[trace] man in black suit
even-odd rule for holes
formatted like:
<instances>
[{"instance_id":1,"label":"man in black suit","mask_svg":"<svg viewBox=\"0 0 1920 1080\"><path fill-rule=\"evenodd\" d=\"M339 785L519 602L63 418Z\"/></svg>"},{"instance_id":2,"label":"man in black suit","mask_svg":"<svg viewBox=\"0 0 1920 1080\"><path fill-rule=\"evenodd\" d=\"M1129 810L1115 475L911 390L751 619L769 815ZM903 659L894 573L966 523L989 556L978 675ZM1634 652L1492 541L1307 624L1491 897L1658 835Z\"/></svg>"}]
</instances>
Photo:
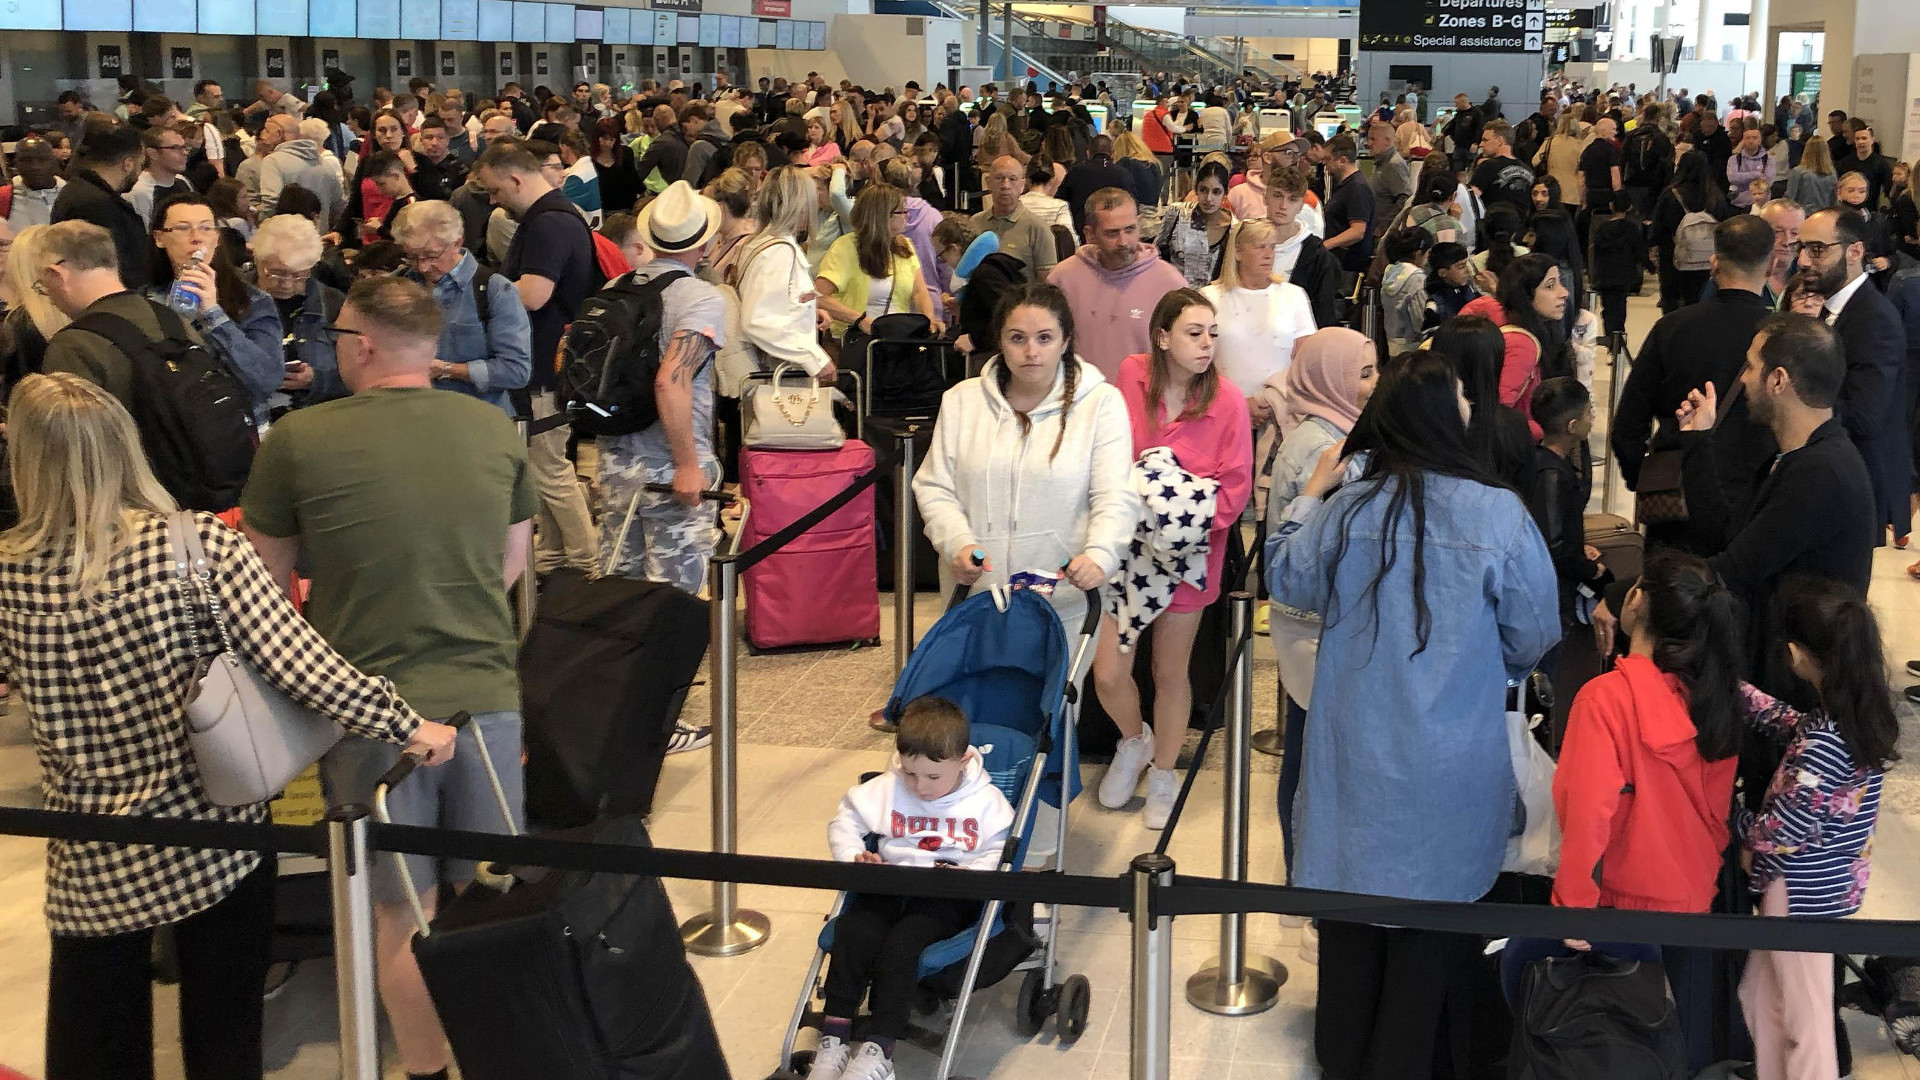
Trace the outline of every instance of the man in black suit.
<instances>
[{"instance_id":1,"label":"man in black suit","mask_svg":"<svg viewBox=\"0 0 1920 1080\"><path fill-rule=\"evenodd\" d=\"M1713 434L1715 462L1724 499L1733 517L1742 518L1751 507L1758 477L1777 451L1771 433L1763 424L1748 422L1748 404L1734 389L1757 326L1773 311L1761 296L1773 258L1774 234L1767 221L1755 215L1740 215L1716 226L1712 273L1715 290L1709 298L1662 317L1649 332L1623 386L1609 439L1628 489L1639 491L1640 465L1660 426L1665 426L1691 392L1711 383L1726 417ZM1704 556L1719 550L1718 537L1700 537L1691 521L1648 526L1647 542L1682 548Z\"/></svg>"},{"instance_id":2,"label":"man in black suit","mask_svg":"<svg viewBox=\"0 0 1920 1080\"><path fill-rule=\"evenodd\" d=\"M1840 418L1873 479L1876 530L1891 526L1897 538L1905 538L1910 528L1910 439L1906 423L1905 331L1896 309L1872 284L1866 272L1868 225L1858 212L1829 209L1811 215L1799 233L1800 263L1819 276L1818 290L1828 297L1824 319L1840 338L1847 370L1836 407Z\"/></svg>"}]
</instances>

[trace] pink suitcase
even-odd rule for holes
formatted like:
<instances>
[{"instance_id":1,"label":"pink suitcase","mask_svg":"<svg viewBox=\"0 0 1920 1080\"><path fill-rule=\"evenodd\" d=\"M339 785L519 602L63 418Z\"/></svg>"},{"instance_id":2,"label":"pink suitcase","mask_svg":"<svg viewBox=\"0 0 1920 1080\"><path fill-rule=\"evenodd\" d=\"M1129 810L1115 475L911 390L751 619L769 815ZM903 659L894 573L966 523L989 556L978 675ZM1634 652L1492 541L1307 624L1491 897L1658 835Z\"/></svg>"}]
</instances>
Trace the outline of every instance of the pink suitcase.
<instances>
[{"instance_id":1,"label":"pink suitcase","mask_svg":"<svg viewBox=\"0 0 1920 1080\"><path fill-rule=\"evenodd\" d=\"M869 487L830 517L745 572L746 637L751 646L758 649L855 641L878 643L880 626L873 489ZM862 441L850 439L836 451L742 450L740 457L741 488L752 506L741 547L743 551L780 531L848 486L875 465L875 451Z\"/></svg>"}]
</instances>

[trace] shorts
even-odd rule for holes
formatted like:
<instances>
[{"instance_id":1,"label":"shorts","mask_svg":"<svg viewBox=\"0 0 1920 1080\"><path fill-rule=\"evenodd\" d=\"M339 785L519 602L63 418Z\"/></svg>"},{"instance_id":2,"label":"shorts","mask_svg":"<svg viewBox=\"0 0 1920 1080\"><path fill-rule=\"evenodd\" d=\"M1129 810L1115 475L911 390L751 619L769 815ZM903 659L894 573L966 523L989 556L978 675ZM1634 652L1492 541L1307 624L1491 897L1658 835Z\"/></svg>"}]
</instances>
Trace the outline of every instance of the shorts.
<instances>
[{"instance_id":1,"label":"shorts","mask_svg":"<svg viewBox=\"0 0 1920 1080\"><path fill-rule=\"evenodd\" d=\"M509 832L472 739L483 738L498 775L517 830L524 822L524 787L521 754L522 719L517 710L477 714L460 734L453 758L438 766L420 768L388 794L387 805L393 823L500 834ZM322 760L322 783L330 807L357 803L372 807L374 786L381 775L400 758L399 746L351 735L335 746ZM465 860L437 860L427 855L376 854L372 871L372 897L376 903L405 904L407 897L395 862L405 858L416 889L428 896L440 881L458 886L474 880L476 863Z\"/></svg>"},{"instance_id":2,"label":"shorts","mask_svg":"<svg viewBox=\"0 0 1920 1080\"><path fill-rule=\"evenodd\" d=\"M715 504L705 501L689 508L669 494L644 491L644 483L672 484L675 468L671 463L653 460L602 444L597 475L605 501L600 527L601 568L609 575L667 583L696 596L706 583L708 567L720 537ZM706 488L718 486L722 471L718 460L703 457L701 465ZM634 519L621 544L621 533L630 505L635 507Z\"/></svg>"}]
</instances>

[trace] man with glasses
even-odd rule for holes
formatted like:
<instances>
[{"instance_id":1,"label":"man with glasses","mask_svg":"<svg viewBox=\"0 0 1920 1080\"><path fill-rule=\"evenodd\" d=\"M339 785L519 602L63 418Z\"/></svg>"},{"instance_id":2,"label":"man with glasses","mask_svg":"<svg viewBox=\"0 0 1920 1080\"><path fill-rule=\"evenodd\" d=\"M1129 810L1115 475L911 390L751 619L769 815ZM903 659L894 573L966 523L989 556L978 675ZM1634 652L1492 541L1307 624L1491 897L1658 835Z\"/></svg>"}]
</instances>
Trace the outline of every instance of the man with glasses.
<instances>
[{"instance_id":1,"label":"man with glasses","mask_svg":"<svg viewBox=\"0 0 1920 1080\"><path fill-rule=\"evenodd\" d=\"M508 392L526 387L532 373L527 313L511 281L482 267L463 246L463 224L458 212L448 202L426 201L412 204L394 219L394 238L405 254L408 268L401 275L428 288L442 312L443 328L431 371L435 387L465 393L498 406L510 416L517 415Z\"/></svg>"},{"instance_id":2,"label":"man with glasses","mask_svg":"<svg viewBox=\"0 0 1920 1080\"><path fill-rule=\"evenodd\" d=\"M1906 344L1904 326L1897 311L1871 282L1867 272L1867 222L1859 213L1832 208L1812 214L1801 229L1797 249L1801 265L1817 275L1816 289L1827 297L1824 319L1840 339L1846 367L1837 405L1838 414L1873 479L1876 529L1892 528L1897 541L1904 542L1910 531L1911 452L1907 418Z\"/></svg>"},{"instance_id":3,"label":"man with glasses","mask_svg":"<svg viewBox=\"0 0 1920 1080\"><path fill-rule=\"evenodd\" d=\"M590 228L556 186L556 170L545 165L550 160L557 165L557 151L537 158L529 146L496 145L482 155L475 167L494 202L520 220L500 269L513 283L529 314L532 373L526 389L531 416L537 420L556 414L555 365L564 330L600 282ZM535 437L528 446L528 460L540 497L540 525L534 558L536 570L543 573L564 567L590 572L595 563L597 537L572 463L566 457L567 429L563 427Z\"/></svg>"},{"instance_id":4,"label":"man with glasses","mask_svg":"<svg viewBox=\"0 0 1920 1080\"><path fill-rule=\"evenodd\" d=\"M308 556L313 589L304 615L359 670L388 678L408 703L425 715L444 718L464 710L474 717L447 766L420 772L392 791L387 805L397 823L500 833L507 830L472 738L484 739L515 817L523 804L520 697L509 589L525 570L535 496L521 439L506 416L476 399L431 389L431 369L444 327L441 311L428 291L414 281L382 276L355 283L332 325L341 377L352 396L288 413L263 440L242 498L247 533L274 579L290 589L295 563ZM474 880L474 863L406 855L416 897L409 896L392 857L371 863L379 991L406 1076L445 1078L451 1063L446 1038L409 946L414 930L408 900L417 900L431 917L443 883L459 888ZM396 761L398 748L350 736L322 759L322 779L331 805L368 802L377 778Z\"/></svg>"},{"instance_id":5,"label":"man with glasses","mask_svg":"<svg viewBox=\"0 0 1920 1080\"><path fill-rule=\"evenodd\" d=\"M173 195L193 192L193 187L183 175L189 150L184 137L170 128L156 125L147 129L141 136L145 159L145 167L123 198L139 213L142 221L151 224L154 207Z\"/></svg>"}]
</instances>

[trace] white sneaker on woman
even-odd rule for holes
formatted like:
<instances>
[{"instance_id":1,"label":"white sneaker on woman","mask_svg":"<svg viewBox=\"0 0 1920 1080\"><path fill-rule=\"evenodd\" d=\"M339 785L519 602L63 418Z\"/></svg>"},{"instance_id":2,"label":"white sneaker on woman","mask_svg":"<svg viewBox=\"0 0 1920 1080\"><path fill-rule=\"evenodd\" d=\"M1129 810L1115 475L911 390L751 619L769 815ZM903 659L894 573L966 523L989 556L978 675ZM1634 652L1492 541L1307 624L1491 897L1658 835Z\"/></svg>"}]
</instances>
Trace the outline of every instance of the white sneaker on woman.
<instances>
[{"instance_id":1,"label":"white sneaker on woman","mask_svg":"<svg viewBox=\"0 0 1920 1080\"><path fill-rule=\"evenodd\" d=\"M1101 805L1108 809L1121 810L1132 799L1142 773L1150 764L1154 749L1153 731L1150 725L1144 725L1140 735L1120 741L1100 783L1098 795Z\"/></svg>"},{"instance_id":2,"label":"white sneaker on woman","mask_svg":"<svg viewBox=\"0 0 1920 1080\"><path fill-rule=\"evenodd\" d=\"M852 1048L847 1042L830 1035L821 1038L810 1070L807 1075L808 1080L841 1080L851 1060Z\"/></svg>"},{"instance_id":3,"label":"white sneaker on woman","mask_svg":"<svg viewBox=\"0 0 1920 1080\"><path fill-rule=\"evenodd\" d=\"M1144 811L1144 822L1147 828L1154 830L1164 829L1168 824L1180 786L1180 775L1178 771L1153 768L1149 770L1147 799Z\"/></svg>"}]
</instances>

